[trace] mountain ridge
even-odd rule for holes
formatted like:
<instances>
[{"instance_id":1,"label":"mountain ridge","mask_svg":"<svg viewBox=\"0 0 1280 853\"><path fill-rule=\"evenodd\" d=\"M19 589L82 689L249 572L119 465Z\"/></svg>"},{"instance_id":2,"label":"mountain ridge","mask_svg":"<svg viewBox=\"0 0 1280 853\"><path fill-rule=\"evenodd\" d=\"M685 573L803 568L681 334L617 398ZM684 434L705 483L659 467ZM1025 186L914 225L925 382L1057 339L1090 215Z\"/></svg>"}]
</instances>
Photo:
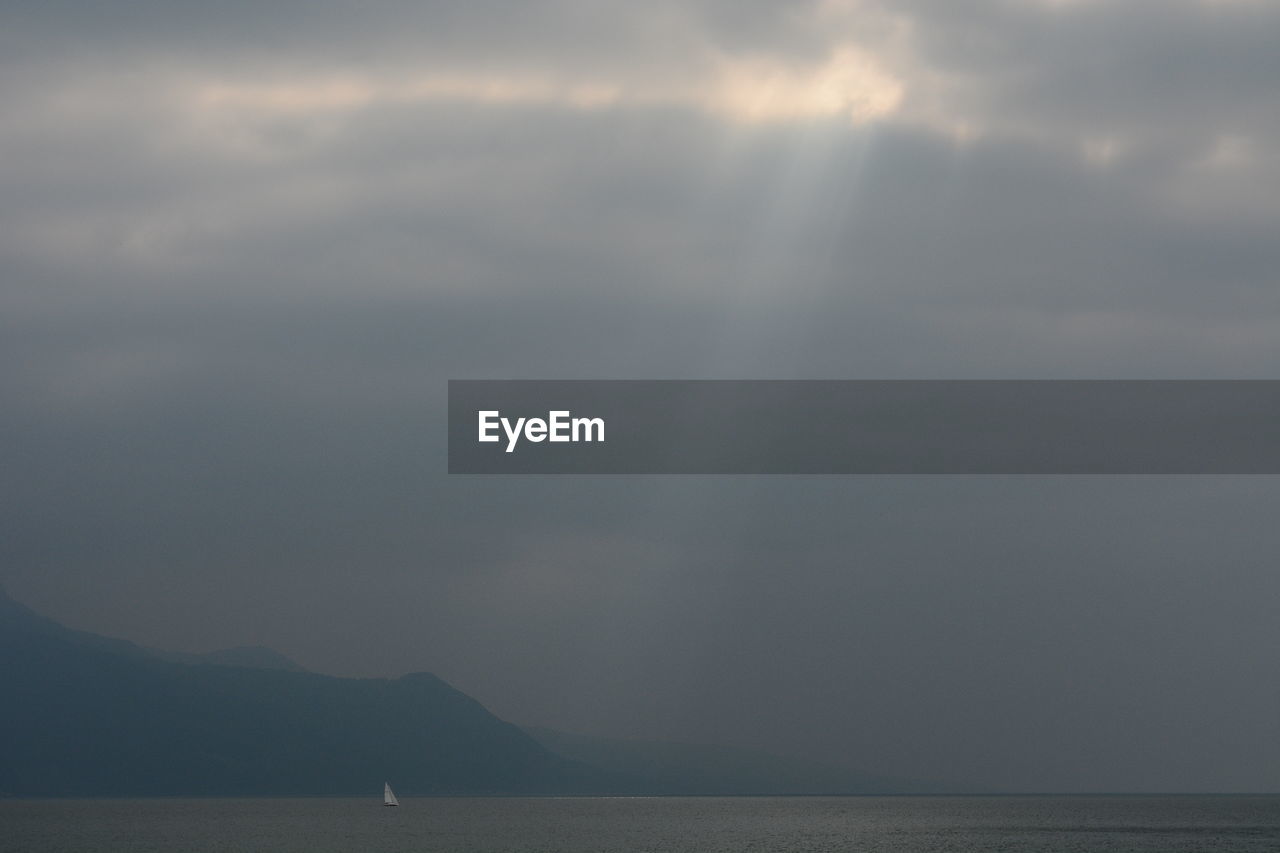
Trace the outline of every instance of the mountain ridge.
<instances>
[{"instance_id":1,"label":"mountain ridge","mask_svg":"<svg viewBox=\"0 0 1280 853\"><path fill-rule=\"evenodd\" d=\"M155 651L124 640L67 628L10 598L0 586L0 689L9 699L0 703L0 796L303 795L360 795L379 790L386 779L403 795L785 795L911 793L940 789L913 781L866 775L846 768L740 748L613 739L516 726L493 715L482 704L428 671L392 678L342 678L311 672L266 647L244 647L201 655Z\"/></svg>"},{"instance_id":2,"label":"mountain ridge","mask_svg":"<svg viewBox=\"0 0 1280 853\"><path fill-rule=\"evenodd\" d=\"M0 584L0 625L9 624L37 632L73 638L87 645L127 655L147 656L171 662L297 671L308 671L304 667L276 650L260 645L240 646L200 653L167 651L140 645L127 640L69 628L13 599Z\"/></svg>"},{"instance_id":3,"label":"mountain ridge","mask_svg":"<svg viewBox=\"0 0 1280 853\"><path fill-rule=\"evenodd\" d=\"M9 700L0 704L0 794L37 796L260 795L353 795L381 788L383 779L392 779L403 794L561 794L623 788L623 781L554 754L515 726L490 714L480 703L430 673L415 673L395 679L346 679L302 671L177 662L153 656L131 643L67 629L6 597L0 600L0 684Z\"/></svg>"}]
</instances>

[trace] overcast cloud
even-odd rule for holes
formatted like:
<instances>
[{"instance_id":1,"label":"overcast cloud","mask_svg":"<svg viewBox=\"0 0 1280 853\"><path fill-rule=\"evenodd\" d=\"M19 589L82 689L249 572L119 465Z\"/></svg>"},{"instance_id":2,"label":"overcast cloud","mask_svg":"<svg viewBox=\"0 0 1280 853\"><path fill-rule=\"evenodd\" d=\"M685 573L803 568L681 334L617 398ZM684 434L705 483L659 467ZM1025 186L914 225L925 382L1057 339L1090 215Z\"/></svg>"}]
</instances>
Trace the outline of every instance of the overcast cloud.
<instances>
[{"instance_id":1,"label":"overcast cloud","mask_svg":"<svg viewBox=\"0 0 1280 853\"><path fill-rule=\"evenodd\" d=\"M1280 4L1263 0L864 2L383 2L364 3L6 2L0 10L0 579L14 596L73 626L185 651L263 642L322 672L377 676L430 668L510 720L594 733L748 744L893 773L1026 790L1280 790L1280 571L1274 478L697 478L471 479L444 475L444 382L449 378L1276 378L1280 368L1280 109Z\"/></svg>"}]
</instances>

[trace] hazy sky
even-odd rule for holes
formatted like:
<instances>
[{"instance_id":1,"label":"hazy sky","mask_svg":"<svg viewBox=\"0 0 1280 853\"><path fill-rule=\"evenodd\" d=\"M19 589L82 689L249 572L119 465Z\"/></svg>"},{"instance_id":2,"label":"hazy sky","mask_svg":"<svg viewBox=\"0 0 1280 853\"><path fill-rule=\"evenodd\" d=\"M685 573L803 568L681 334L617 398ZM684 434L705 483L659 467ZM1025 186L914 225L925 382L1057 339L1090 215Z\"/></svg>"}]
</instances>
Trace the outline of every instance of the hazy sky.
<instances>
[{"instance_id":1,"label":"hazy sky","mask_svg":"<svg viewBox=\"0 0 1280 853\"><path fill-rule=\"evenodd\" d=\"M324 673L376 676L431 669L512 721L606 734L748 744L893 773L1027 790L1280 790L1280 483L1274 478L451 478L443 473L447 378L1280 378L1280 3L1263 0L1065 0L698 2L62 2L41 0L0 6L0 579L15 597L70 625L182 651L263 642Z\"/></svg>"}]
</instances>

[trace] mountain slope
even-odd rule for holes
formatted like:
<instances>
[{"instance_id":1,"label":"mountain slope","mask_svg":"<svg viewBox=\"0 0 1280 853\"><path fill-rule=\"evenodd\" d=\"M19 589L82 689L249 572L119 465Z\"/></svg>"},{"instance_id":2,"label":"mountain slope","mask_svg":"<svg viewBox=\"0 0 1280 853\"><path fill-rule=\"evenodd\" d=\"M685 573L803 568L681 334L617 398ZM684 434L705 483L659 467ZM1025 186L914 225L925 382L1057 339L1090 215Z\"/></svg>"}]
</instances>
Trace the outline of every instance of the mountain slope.
<instances>
[{"instance_id":1,"label":"mountain slope","mask_svg":"<svg viewBox=\"0 0 1280 853\"><path fill-rule=\"evenodd\" d=\"M473 700L428 673L394 679L342 679L304 672L176 663L157 659L132 644L65 629L0 594L0 749L0 795L149 795L366 794L377 791L387 778L404 794L453 793L464 794L564 793L617 787L609 777L551 753L515 726L499 720Z\"/></svg>"},{"instance_id":2,"label":"mountain slope","mask_svg":"<svg viewBox=\"0 0 1280 853\"><path fill-rule=\"evenodd\" d=\"M839 767L729 747L616 740L565 734L545 729L522 730L495 717L474 700L430 674L418 673L391 680L335 678L308 672L272 650L254 647L201 655L156 652L125 641L68 629L8 598L0 588L0 796L279 795L375 795L386 779L402 794L592 794L747 795L905 793L942 788L909 781L869 776Z\"/></svg>"},{"instance_id":3,"label":"mountain slope","mask_svg":"<svg viewBox=\"0 0 1280 853\"><path fill-rule=\"evenodd\" d=\"M263 646L242 646L205 653L171 652L140 646L128 641L67 628L14 600L0 586L0 628L7 626L11 629L58 637L88 647L134 657L147 657L179 663L202 664L297 671L306 671L303 667L279 652Z\"/></svg>"}]
</instances>

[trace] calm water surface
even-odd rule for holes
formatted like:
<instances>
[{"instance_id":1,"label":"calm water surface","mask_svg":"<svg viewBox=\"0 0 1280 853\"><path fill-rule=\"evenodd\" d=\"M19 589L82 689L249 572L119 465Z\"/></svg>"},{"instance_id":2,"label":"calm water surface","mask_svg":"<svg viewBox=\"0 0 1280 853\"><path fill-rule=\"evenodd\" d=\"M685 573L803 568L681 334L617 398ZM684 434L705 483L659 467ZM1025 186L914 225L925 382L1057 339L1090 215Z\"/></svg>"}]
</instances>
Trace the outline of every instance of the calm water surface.
<instances>
[{"instance_id":1,"label":"calm water surface","mask_svg":"<svg viewBox=\"0 0 1280 853\"><path fill-rule=\"evenodd\" d=\"M1280 797L977 797L502 799L402 799L401 809L385 808L375 796L368 799L0 800L0 850L28 853L81 853L247 851L487 853L621 853L671 851L675 853L882 851L895 853L1005 851L1280 851Z\"/></svg>"}]
</instances>

